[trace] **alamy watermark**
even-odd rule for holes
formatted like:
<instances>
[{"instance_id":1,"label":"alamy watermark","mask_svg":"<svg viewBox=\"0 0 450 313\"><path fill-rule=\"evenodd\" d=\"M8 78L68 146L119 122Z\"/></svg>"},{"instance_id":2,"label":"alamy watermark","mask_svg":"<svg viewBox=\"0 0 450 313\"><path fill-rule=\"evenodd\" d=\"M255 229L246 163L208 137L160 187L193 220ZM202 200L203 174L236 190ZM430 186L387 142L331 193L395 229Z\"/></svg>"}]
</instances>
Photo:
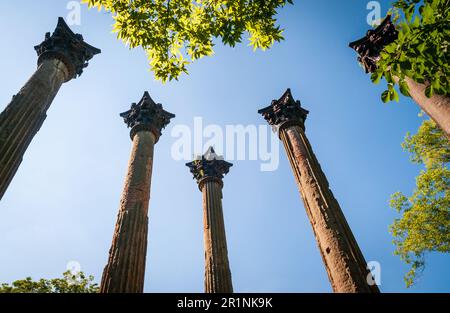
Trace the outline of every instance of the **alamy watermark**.
<instances>
[{"instance_id":1,"label":"alamy watermark","mask_svg":"<svg viewBox=\"0 0 450 313\"><path fill-rule=\"evenodd\" d=\"M71 261L66 264L66 271L70 272L71 276L67 278L68 283L71 284L76 284L78 283L77 278L79 273L80 275L81 271L81 264L77 261Z\"/></svg>"},{"instance_id":2,"label":"alamy watermark","mask_svg":"<svg viewBox=\"0 0 450 313\"><path fill-rule=\"evenodd\" d=\"M77 26L81 25L81 5L80 1L71 1L67 3L66 8L69 12L66 17L66 23L70 26L76 25Z\"/></svg>"},{"instance_id":3,"label":"alamy watermark","mask_svg":"<svg viewBox=\"0 0 450 313\"><path fill-rule=\"evenodd\" d=\"M71 26L74 25L78 26L81 25L81 1L69 1L66 6L66 8L69 12L66 17L67 24ZM381 5L379 1L369 1L366 6L366 9L370 11L367 16L366 20L368 25L373 26L378 26L381 21Z\"/></svg>"},{"instance_id":4,"label":"alamy watermark","mask_svg":"<svg viewBox=\"0 0 450 313\"><path fill-rule=\"evenodd\" d=\"M381 284L381 265L379 262L375 261L371 261L367 263L367 268L370 272L367 276L366 280L368 284L368 285L373 286L375 285L380 286Z\"/></svg>"},{"instance_id":5,"label":"alamy watermark","mask_svg":"<svg viewBox=\"0 0 450 313\"><path fill-rule=\"evenodd\" d=\"M366 9L370 11L367 16L366 22L367 20L368 25L373 26L378 26L381 22L381 5L379 1L371 1L367 3Z\"/></svg>"},{"instance_id":6,"label":"alamy watermark","mask_svg":"<svg viewBox=\"0 0 450 313\"><path fill-rule=\"evenodd\" d=\"M193 121L193 128L188 125L180 124L176 125L172 128L171 135L175 140L171 148L171 156L176 161L190 161L197 158L207 151L209 147L213 147L217 154L223 156L226 161L241 161L245 160L254 161L260 161L260 171L274 171L278 169L279 163L279 140L277 136L268 125L226 125L224 128L219 125L213 124L204 125L202 117L195 117Z\"/></svg>"}]
</instances>

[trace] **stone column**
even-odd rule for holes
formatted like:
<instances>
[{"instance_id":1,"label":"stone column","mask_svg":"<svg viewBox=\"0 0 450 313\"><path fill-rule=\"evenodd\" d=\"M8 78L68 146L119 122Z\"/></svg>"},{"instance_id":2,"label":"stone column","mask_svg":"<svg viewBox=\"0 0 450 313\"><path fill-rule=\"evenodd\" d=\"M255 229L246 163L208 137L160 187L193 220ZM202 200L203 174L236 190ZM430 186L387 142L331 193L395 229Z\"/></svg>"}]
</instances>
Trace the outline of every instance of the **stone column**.
<instances>
[{"instance_id":1,"label":"stone column","mask_svg":"<svg viewBox=\"0 0 450 313\"><path fill-rule=\"evenodd\" d=\"M88 66L88 61L96 54L100 53L100 50L87 44L81 35L73 33L60 16L54 34L47 33L43 42L39 45L34 47L38 55L38 68L18 94L14 96L6 108L0 115L0 200L4 194L15 174L29 145L47 117L47 111L62 84L81 75L84 68Z\"/></svg>"},{"instance_id":2,"label":"stone column","mask_svg":"<svg viewBox=\"0 0 450 313\"><path fill-rule=\"evenodd\" d=\"M205 293L232 293L233 291L230 267L229 264L226 237L223 214L222 200L223 176L229 172L229 169L232 165L216 155L212 146L200 159L186 164L197 181L198 185L203 197L204 231L205 261Z\"/></svg>"},{"instance_id":3,"label":"stone column","mask_svg":"<svg viewBox=\"0 0 450 313\"><path fill-rule=\"evenodd\" d=\"M81 75L84 68L88 66L87 61L101 51L85 43L81 35L73 33L61 17L59 18L57 26L53 34L47 33L43 42L34 48L38 55L38 68L21 90L12 99L6 108L0 115L0 201L14 176L30 143L42 125L46 117L46 113L62 84Z\"/></svg>"},{"instance_id":4,"label":"stone column","mask_svg":"<svg viewBox=\"0 0 450 313\"><path fill-rule=\"evenodd\" d=\"M166 127L175 115L163 110L162 105L154 103L147 91L138 104L133 103L130 110L121 114L127 125L131 128L132 150L120 203L119 210L108 261L103 273L100 289L101 293L142 293L144 285L146 253L147 249L148 221L148 215L154 146L161 135L161 130Z\"/></svg>"},{"instance_id":5,"label":"stone column","mask_svg":"<svg viewBox=\"0 0 450 313\"><path fill-rule=\"evenodd\" d=\"M367 265L340 207L329 187L328 182L306 136L304 123L309 112L301 107L300 101L294 101L289 88L279 100L274 100L270 106L259 111L270 125L274 127L283 143L295 177L304 205L313 228L314 234L334 292L346 293L367 292L379 292L377 285L371 286L366 282L369 272L366 268Z\"/></svg>"},{"instance_id":6,"label":"stone column","mask_svg":"<svg viewBox=\"0 0 450 313\"><path fill-rule=\"evenodd\" d=\"M366 36L348 45L359 54L358 61L364 66L366 73L372 73L376 71L380 55L386 46L394 42L398 37L398 32L391 20L390 14L376 29L367 31ZM416 82L409 77L405 77L405 81L409 88L409 92L411 97L419 106L444 132L450 140L450 97L436 94L429 98L425 94L425 90L429 84L428 82L423 84ZM399 79L395 77L397 82Z\"/></svg>"}]
</instances>

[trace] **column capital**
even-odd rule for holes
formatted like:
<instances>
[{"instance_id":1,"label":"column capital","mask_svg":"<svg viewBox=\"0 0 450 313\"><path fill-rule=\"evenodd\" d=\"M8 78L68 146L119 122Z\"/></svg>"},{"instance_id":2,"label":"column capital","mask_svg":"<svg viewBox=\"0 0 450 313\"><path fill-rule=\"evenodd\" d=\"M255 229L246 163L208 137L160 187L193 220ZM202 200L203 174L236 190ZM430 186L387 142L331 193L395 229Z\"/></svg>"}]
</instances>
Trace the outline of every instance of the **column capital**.
<instances>
[{"instance_id":1,"label":"column capital","mask_svg":"<svg viewBox=\"0 0 450 313\"><path fill-rule=\"evenodd\" d=\"M190 168L190 172L192 173L198 184L201 191L202 187L205 182L213 180L219 182L219 184L223 185L222 178L223 180L224 175L228 174L230 167L234 165L230 163L223 160L223 157L218 156L214 150L211 146L204 155L197 159L185 165Z\"/></svg>"},{"instance_id":2,"label":"column capital","mask_svg":"<svg viewBox=\"0 0 450 313\"><path fill-rule=\"evenodd\" d=\"M386 46L398 39L398 32L396 29L394 24L391 19L391 15L387 15L383 22L375 29L368 31L365 37L350 43L349 46L359 54L358 61L364 66L366 73L373 73L377 68L377 62L379 61L381 53Z\"/></svg>"},{"instance_id":3,"label":"column capital","mask_svg":"<svg viewBox=\"0 0 450 313\"><path fill-rule=\"evenodd\" d=\"M63 62L66 66L69 72L66 82L79 76L82 74L84 68L88 67L88 61L93 58L94 55L101 53L101 50L94 47L86 43L81 34L76 34L71 30L62 17L59 17L57 27L51 36L49 31L45 36L45 40L40 44L34 47L38 55L38 66L46 59L57 59Z\"/></svg>"},{"instance_id":4,"label":"column capital","mask_svg":"<svg viewBox=\"0 0 450 313\"><path fill-rule=\"evenodd\" d=\"M264 119L273 127L274 131L278 131L282 127L286 127L290 125L298 125L305 129L304 124L309 113L309 111L301 107L301 104L299 100L295 101L293 97L290 89L287 89L280 99L272 101L271 105L258 111L259 114L263 115Z\"/></svg>"},{"instance_id":5,"label":"column capital","mask_svg":"<svg viewBox=\"0 0 450 313\"><path fill-rule=\"evenodd\" d=\"M146 130L147 131L151 131L154 135L156 139L156 143L161 135L161 131L170 123L170 119L174 118L175 115L164 110L162 104L154 102L146 90L141 100L137 103L132 103L130 110L120 114L129 128L131 128L130 134L131 140L137 132Z\"/></svg>"}]
</instances>

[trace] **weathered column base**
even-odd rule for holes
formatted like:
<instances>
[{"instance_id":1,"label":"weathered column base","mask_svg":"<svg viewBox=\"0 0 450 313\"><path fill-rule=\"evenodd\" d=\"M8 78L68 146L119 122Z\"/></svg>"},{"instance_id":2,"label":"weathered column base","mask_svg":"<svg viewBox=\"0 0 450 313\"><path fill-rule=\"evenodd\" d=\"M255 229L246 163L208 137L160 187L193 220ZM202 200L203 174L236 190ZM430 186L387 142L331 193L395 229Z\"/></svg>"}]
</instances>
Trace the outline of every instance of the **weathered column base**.
<instances>
[{"instance_id":1,"label":"weathered column base","mask_svg":"<svg viewBox=\"0 0 450 313\"><path fill-rule=\"evenodd\" d=\"M369 285L368 280L370 273L367 269L367 264L362 254L338 203L331 191L327 180L315 156L303 130L300 126L293 126L280 130L280 137L285 146L286 151L292 167L305 208L313 229L314 233L333 291L339 293L364 293L379 292L376 285Z\"/></svg>"},{"instance_id":2,"label":"weathered column base","mask_svg":"<svg viewBox=\"0 0 450 313\"><path fill-rule=\"evenodd\" d=\"M222 189L223 185L222 181L216 179L206 178L199 183L202 189L204 213L204 234L205 256L205 293L233 293L231 272L229 264L222 204Z\"/></svg>"},{"instance_id":3,"label":"weathered column base","mask_svg":"<svg viewBox=\"0 0 450 313\"><path fill-rule=\"evenodd\" d=\"M147 248L148 224L148 211L150 196L151 179L153 158L155 139L154 135L148 131L143 131L136 133L133 139L133 145L123 192L120 203L120 206L108 262L103 273L100 289L100 293L142 293L144 286L145 268Z\"/></svg>"}]
</instances>

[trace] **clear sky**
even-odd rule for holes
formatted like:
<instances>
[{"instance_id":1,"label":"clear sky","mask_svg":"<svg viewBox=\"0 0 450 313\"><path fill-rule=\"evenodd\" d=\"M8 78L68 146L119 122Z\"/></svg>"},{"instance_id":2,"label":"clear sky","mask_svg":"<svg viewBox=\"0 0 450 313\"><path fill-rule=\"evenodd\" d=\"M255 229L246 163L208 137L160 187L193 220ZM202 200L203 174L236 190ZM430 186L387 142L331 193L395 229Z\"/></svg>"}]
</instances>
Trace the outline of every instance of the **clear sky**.
<instances>
[{"instance_id":1,"label":"clear sky","mask_svg":"<svg viewBox=\"0 0 450 313\"><path fill-rule=\"evenodd\" d=\"M193 129L194 117L202 117L204 125L267 125L256 110L266 106L290 87L294 96L310 113L306 124L308 137L336 196L367 260L381 263L381 290L385 292L450 292L450 256L435 254L428 255L426 269L417 286L407 290L403 281L407 266L395 255L388 227L398 215L388 205L389 196L396 191L411 192L420 168L412 164L399 145L407 131L415 132L421 122L417 105L402 97L400 103L382 104L380 98L383 86L374 86L357 63L355 53L348 46L349 42L360 38L368 30L366 0L298 0L280 11L279 20L285 31L286 40L265 52L253 52L245 43L233 49L216 46L216 56L203 59L189 67L190 74L165 85L155 81L148 69L146 56L140 49L129 51L111 32L112 19L107 13L81 8L81 25L70 26L74 31L82 34L87 42L102 49L102 54L95 57L81 77L63 85L48 113L48 118L28 149L21 166L0 205L0 282L8 282L28 276L52 278L60 276L69 261L79 262L83 271L94 276L98 282L107 260L131 145L128 130L119 115L142 97L145 90L168 111L177 114L156 144L149 216L149 238L145 292L202 292L204 264L201 194L184 161L173 160L171 149L176 139L171 134L173 127L184 124ZM331 288L284 149L280 144L280 164L276 171L262 172L258 161L236 161L225 179L223 206L234 289L238 292L330 292ZM54 30L58 16L68 16L67 1L43 0L0 1L3 48L0 52L0 107L1 111L35 70L37 58L33 46L41 42L46 32ZM381 1L383 12L387 10L389 1Z\"/></svg>"}]
</instances>

